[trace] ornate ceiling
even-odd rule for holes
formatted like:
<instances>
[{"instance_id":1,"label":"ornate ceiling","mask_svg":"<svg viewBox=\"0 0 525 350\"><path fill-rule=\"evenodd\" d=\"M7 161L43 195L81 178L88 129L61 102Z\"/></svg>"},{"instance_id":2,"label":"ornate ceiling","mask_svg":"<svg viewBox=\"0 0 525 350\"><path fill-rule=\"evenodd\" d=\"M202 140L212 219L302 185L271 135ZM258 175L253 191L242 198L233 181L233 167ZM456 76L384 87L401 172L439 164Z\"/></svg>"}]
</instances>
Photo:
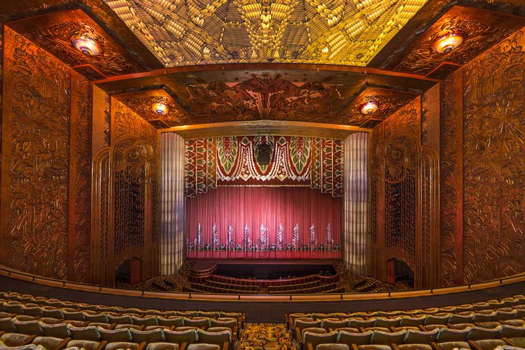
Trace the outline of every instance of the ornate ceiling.
<instances>
[{"instance_id":1,"label":"ornate ceiling","mask_svg":"<svg viewBox=\"0 0 525 350\"><path fill-rule=\"evenodd\" d=\"M81 10L67 10L28 18L11 23L10 27L31 40L89 78L95 80L106 77L145 71L144 68L133 60L123 47L114 41L94 20ZM73 47L70 39L77 33L89 32L97 41L101 48L102 54L95 56L86 55Z\"/></svg>"},{"instance_id":2,"label":"ornate ceiling","mask_svg":"<svg viewBox=\"0 0 525 350\"><path fill-rule=\"evenodd\" d=\"M104 0L166 67L197 64L240 62L298 62L344 64L364 67L383 47L416 13L429 0L236 0Z\"/></svg>"},{"instance_id":3,"label":"ornate ceiling","mask_svg":"<svg viewBox=\"0 0 525 350\"><path fill-rule=\"evenodd\" d=\"M49 7L38 0L20 0L20 2L0 2L0 22L11 20L7 25L50 52L126 104L157 128L171 128L192 125L256 122L289 123L298 122L322 125L334 124L367 128L374 127L400 107L470 60L524 25L525 6L522 0L228 0L50 0ZM71 36L87 29L95 36L102 49L102 55L89 57L71 47ZM435 39L449 32L460 33L464 38L463 44L451 52L437 53L432 48ZM376 114L364 116L360 111L361 105L373 100L380 106ZM160 101L166 102L169 110L165 115L155 114L150 105Z\"/></svg>"}]
</instances>

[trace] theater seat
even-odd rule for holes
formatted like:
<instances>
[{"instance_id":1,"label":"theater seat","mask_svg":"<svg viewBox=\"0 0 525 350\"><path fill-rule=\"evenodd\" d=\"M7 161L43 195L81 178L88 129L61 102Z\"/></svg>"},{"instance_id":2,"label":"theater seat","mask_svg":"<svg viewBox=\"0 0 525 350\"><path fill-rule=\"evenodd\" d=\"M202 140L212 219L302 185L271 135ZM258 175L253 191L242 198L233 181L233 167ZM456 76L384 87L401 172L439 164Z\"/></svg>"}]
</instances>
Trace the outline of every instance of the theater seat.
<instances>
[{"instance_id":1,"label":"theater seat","mask_svg":"<svg viewBox=\"0 0 525 350\"><path fill-rule=\"evenodd\" d=\"M16 333L5 333L0 336L0 341L4 343L5 345L10 347L26 345L31 343L35 337L34 335L28 335Z\"/></svg>"},{"instance_id":2,"label":"theater seat","mask_svg":"<svg viewBox=\"0 0 525 350\"><path fill-rule=\"evenodd\" d=\"M220 346L215 344L197 343L193 344L189 344L187 348L187 350L221 350Z\"/></svg>"},{"instance_id":3,"label":"theater seat","mask_svg":"<svg viewBox=\"0 0 525 350\"><path fill-rule=\"evenodd\" d=\"M340 331L338 337L338 342L341 343L348 345L350 347L352 347L352 344L361 345L368 344L370 341L370 337L371 339L372 332L364 332L354 333L350 332Z\"/></svg>"},{"instance_id":4,"label":"theater seat","mask_svg":"<svg viewBox=\"0 0 525 350\"><path fill-rule=\"evenodd\" d=\"M145 344L143 343L123 342L111 342L113 343L109 343L105 346L104 350L140 350L144 348Z\"/></svg>"},{"instance_id":5,"label":"theater seat","mask_svg":"<svg viewBox=\"0 0 525 350\"><path fill-rule=\"evenodd\" d=\"M422 343L424 344L407 344L393 345L394 350L432 350L432 346L430 344L426 344Z\"/></svg>"},{"instance_id":6,"label":"theater seat","mask_svg":"<svg viewBox=\"0 0 525 350\"><path fill-rule=\"evenodd\" d=\"M232 334L230 330L219 332L211 332L199 329L197 332L197 338L199 343L214 344L219 345L222 350L228 350L232 341Z\"/></svg>"},{"instance_id":7,"label":"theater seat","mask_svg":"<svg viewBox=\"0 0 525 350\"><path fill-rule=\"evenodd\" d=\"M347 344L333 343L327 343L323 344L318 344L315 349L316 350L350 350L350 348Z\"/></svg>"},{"instance_id":8,"label":"theater seat","mask_svg":"<svg viewBox=\"0 0 525 350\"><path fill-rule=\"evenodd\" d=\"M450 341L452 342L448 342L434 343L436 344L434 346L436 350L448 350L467 349L471 349L471 347L468 342L462 341Z\"/></svg>"},{"instance_id":9,"label":"theater seat","mask_svg":"<svg viewBox=\"0 0 525 350\"><path fill-rule=\"evenodd\" d=\"M359 350L389 350L393 349L388 345L380 344L368 344L364 345L358 345L357 348Z\"/></svg>"},{"instance_id":10,"label":"theater seat","mask_svg":"<svg viewBox=\"0 0 525 350\"><path fill-rule=\"evenodd\" d=\"M304 346L303 350L316 350L317 345L321 344L336 343L338 339L338 332L324 333L325 334L317 333L313 333L306 331L303 335L304 340L303 341Z\"/></svg>"},{"instance_id":11,"label":"theater seat","mask_svg":"<svg viewBox=\"0 0 525 350\"><path fill-rule=\"evenodd\" d=\"M86 350L102 350L106 344L106 342L105 341L99 342L100 341L80 340L72 340L67 343L67 347L76 347L82 349L82 348Z\"/></svg>"},{"instance_id":12,"label":"theater seat","mask_svg":"<svg viewBox=\"0 0 525 350\"><path fill-rule=\"evenodd\" d=\"M147 345L145 350L179 350L179 344L175 343L159 342L155 342L157 343L150 343Z\"/></svg>"},{"instance_id":13,"label":"theater seat","mask_svg":"<svg viewBox=\"0 0 525 350\"><path fill-rule=\"evenodd\" d=\"M506 345L505 341L501 339L484 339L482 340L473 340L469 341L469 342L472 347L473 348L477 350L493 350L497 347L499 346Z\"/></svg>"},{"instance_id":14,"label":"theater seat","mask_svg":"<svg viewBox=\"0 0 525 350\"><path fill-rule=\"evenodd\" d=\"M70 339L68 338L64 339L62 338L50 337L42 336L38 336L33 340L32 344L40 345L42 346L47 350L55 350L62 349L67 343Z\"/></svg>"}]
</instances>

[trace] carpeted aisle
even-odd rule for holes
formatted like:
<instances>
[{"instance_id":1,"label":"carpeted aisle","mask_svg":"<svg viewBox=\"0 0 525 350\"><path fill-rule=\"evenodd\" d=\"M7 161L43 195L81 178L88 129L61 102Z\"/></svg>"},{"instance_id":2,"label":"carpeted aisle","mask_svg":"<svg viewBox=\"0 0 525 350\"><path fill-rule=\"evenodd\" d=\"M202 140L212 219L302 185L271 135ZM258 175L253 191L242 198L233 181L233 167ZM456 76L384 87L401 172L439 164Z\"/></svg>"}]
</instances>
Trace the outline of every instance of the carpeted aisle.
<instances>
[{"instance_id":1,"label":"carpeted aisle","mask_svg":"<svg viewBox=\"0 0 525 350\"><path fill-rule=\"evenodd\" d=\"M291 336L284 323L271 324L267 323L255 324L257 323L247 323L239 344L239 350L292 350L292 343Z\"/></svg>"}]
</instances>

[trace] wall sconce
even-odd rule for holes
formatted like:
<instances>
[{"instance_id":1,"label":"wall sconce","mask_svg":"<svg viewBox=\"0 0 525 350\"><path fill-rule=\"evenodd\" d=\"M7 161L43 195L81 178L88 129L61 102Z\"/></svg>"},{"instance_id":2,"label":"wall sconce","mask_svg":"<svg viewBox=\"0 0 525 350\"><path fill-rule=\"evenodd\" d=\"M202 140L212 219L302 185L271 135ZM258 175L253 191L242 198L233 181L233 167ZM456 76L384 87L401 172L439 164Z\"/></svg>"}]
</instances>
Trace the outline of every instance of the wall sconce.
<instances>
[{"instance_id":1,"label":"wall sconce","mask_svg":"<svg viewBox=\"0 0 525 350\"><path fill-rule=\"evenodd\" d=\"M441 53L447 54L462 44L464 40L463 36L459 34L455 33L451 33L441 36L434 41L433 47L436 52Z\"/></svg>"}]
</instances>

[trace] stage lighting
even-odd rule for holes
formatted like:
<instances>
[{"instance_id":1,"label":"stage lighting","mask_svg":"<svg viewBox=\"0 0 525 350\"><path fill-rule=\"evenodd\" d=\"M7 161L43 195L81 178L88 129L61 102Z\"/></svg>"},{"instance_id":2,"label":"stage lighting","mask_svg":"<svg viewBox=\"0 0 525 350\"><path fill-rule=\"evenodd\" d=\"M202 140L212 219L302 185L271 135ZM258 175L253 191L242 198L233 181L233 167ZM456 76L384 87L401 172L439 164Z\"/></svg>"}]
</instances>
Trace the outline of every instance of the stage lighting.
<instances>
[{"instance_id":1,"label":"stage lighting","mask_svg":"<svg viewBox=\"0 0 525 350\"><path fill-rule=\"evenodd\" d=\"M455 49L463 43L464 39L462 35L455 33L451 33L444 35L435 40L433 47L436 52L448 54L450 52Z\"/></svg>"}]
</instances>

